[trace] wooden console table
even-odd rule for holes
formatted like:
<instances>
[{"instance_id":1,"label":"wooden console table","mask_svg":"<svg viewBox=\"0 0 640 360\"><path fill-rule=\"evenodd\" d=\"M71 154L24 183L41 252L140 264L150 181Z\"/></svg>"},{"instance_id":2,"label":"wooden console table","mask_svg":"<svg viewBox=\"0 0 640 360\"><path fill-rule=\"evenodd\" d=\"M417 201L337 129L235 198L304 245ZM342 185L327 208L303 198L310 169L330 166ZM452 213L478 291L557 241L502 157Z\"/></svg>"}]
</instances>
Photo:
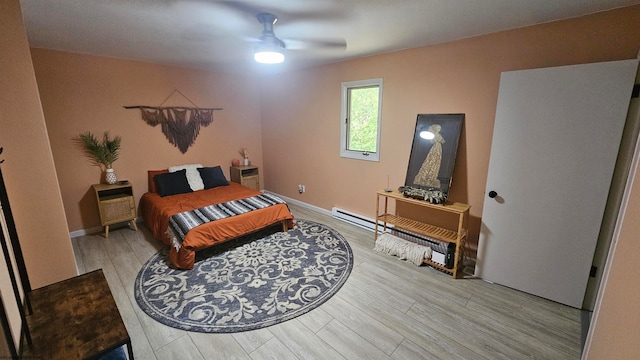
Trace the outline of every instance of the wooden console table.
<instances>
[{"instance_id":1,"label":"wooden console table","mask_svg":"<svg viewBox=\"0 0 640 360\"><path fill-rule=\"evenodd\" d=\"M74 359L96 359L126 344L128 351L129 359L133 359L130 337L125 327L102 270L101 269L31 291L29 295L33 311L26 319L31 333L32 345L24 348L24 358L73 360Z\"/></svg>"},{"instance_id":2,"label":"wooden console table","mask_svg":"<svg viewBox=\"0 0 640 360\"><path fill-rule=\"evenodd\" d=\"M409 198L396 190L389 192L382 190L378 190L376 198L376 223L382 223L383 229L383 233L387 231L388 225L393 225L394 227L407 230L441 242L451 243L455 244L454 263L452 268L448 268L431 260L425 259L424 263L450 274L456 279L461 277L460 271L464 258L464 248L468 233L470 205L461 203L432 204L426 201ZM409 203L414 205L433 209L443 213L448 214L457 218L457 227L454 229L447 229L432 225L428 223L428 218L423 221L418 221L401 217L395 214L389 213L388 202L389 199L399 202ZM374 244L377 239L378 231L375 231ZM383 203L381 208L381 199Z\"/></svg>"}]
</instances>

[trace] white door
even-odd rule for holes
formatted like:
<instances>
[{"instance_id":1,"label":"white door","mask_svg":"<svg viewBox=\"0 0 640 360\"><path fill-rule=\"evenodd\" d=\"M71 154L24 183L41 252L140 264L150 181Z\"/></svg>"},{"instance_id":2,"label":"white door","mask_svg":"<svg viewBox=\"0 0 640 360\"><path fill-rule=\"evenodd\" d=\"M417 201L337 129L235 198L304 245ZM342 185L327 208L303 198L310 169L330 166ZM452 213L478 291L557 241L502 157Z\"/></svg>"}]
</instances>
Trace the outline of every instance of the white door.
<instances>
[{"instance_id":1,"label":"white door","mask_svg":"<svg viewBox=\"0 0 640 360\"><path fill-rule=\"evenodd\" d=\"M582 306L583 299L630 99L638 64L637 60L622 61L507 72L501 75L500 85L481 228L476 275L484 279L578 308Z\"/></svg>"}]
</instances>

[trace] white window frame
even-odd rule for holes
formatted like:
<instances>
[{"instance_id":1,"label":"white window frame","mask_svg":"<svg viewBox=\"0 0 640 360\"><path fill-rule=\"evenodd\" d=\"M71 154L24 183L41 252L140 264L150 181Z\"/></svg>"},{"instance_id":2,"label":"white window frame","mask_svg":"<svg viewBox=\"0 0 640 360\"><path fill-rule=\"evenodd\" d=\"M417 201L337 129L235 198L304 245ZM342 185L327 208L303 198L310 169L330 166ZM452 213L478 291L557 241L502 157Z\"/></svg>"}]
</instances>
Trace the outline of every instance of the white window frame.
<instances>
[{"instance_id":1,"label":"white window frame","mask_svg":"<svg viewBox=\"0 0 640 360\"><path fill-rule=\"evenodd\" d=\"M349 158L363 160L379 162L380 154L380 148L382 108L383 78L372 79L346 82L341 82L341 117L340 122L341 126L340 141L340 157ZM377 125L376 152L366 152L349 150L347 149L348 125L349 103L348 94L350 88L370 87L373 86L378 86L378 120Z\"/></svg>"}]
</instances>

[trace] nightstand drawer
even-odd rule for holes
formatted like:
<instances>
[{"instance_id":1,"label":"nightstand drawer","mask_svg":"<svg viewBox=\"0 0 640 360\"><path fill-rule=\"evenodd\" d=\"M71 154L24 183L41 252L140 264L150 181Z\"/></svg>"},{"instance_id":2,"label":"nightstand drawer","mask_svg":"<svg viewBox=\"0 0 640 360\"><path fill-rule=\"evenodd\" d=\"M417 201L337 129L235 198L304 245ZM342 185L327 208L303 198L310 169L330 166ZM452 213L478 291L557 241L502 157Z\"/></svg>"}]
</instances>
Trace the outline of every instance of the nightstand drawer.
<instances>
[{"instance_id":1,"label":"nightstand drawer","mask_svg":"<svg viewBox=\"0 0 640 360\"><path fill-rule=\"evenodd\" d=\"M248 177L244 177L243 176L241 185L258 190L260 190L259 180L259 176L250 176Z\"/></svg>"},{"instance_id":2,"label":"nightstand drawer","mask_svg":"<svg viewBox=\"0 0 640 360\"><path fill-rule=\"evenodd\" d=\"M122 222L128 221L136 217L134 198L131 196L126 196L117 198L102 200L100 202L102 217L102 221L103 225L107 225Z\"/></svg>"}]
</instances>

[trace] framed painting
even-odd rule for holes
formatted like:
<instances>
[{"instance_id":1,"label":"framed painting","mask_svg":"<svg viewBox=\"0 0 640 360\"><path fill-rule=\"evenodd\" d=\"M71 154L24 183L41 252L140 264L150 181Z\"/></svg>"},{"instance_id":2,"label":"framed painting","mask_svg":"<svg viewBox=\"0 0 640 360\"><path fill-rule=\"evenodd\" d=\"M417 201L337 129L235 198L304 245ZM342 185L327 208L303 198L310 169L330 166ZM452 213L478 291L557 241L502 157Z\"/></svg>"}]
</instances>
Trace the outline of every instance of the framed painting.
<instances>
[{"instance_id":1,"label":"framed painting","mask_svg":"<svg viewBox=\"0 0 640 360\"><path fill-rule=\"evenodd\" d=\"M418 114L416 124L406 178L405 186L428 190L439 190L448 195L451 182L459 140L464 120L466 114Z\"/></svg>"}]
</instances>

